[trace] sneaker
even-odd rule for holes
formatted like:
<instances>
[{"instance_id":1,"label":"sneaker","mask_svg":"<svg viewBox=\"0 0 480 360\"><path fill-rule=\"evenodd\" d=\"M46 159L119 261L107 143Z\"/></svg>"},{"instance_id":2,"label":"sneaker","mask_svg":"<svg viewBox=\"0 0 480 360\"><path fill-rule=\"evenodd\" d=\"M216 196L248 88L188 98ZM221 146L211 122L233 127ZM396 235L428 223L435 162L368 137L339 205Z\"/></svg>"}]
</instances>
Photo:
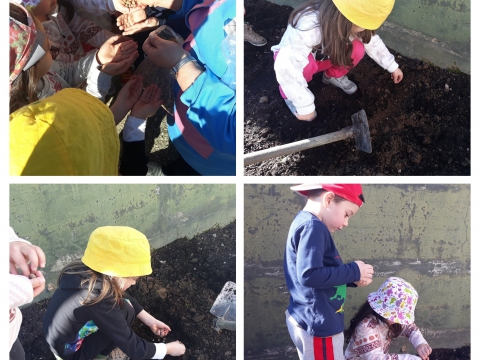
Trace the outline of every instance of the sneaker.
<instances>
[{"instance_id":1,"label":"sneaker","mask_svg":"<svg viewBox=\"0 0 480 360\"><path fill-rule=\"evenodd\" d=\"M255 46L263 46L267 43L266 39L255 32L253 31L253 27L249 23L245 23L244 26L244 41L246 41L250 43Z\"/></svg>"},{"instance_id":2,"label":"sneaker","mask_svg":"<svg viewBox=\"0 0 480 360\"><path fill-rule=\"evenodd\" d=\"M323 76L323 82L326 84L330 84L340 88L346 93L348 94L352 94L357 90L357 86L354 82L350 81L346 75L342 77L338 78L330 77L326 76L324 71Z\"/></svg>"}]
</instances>

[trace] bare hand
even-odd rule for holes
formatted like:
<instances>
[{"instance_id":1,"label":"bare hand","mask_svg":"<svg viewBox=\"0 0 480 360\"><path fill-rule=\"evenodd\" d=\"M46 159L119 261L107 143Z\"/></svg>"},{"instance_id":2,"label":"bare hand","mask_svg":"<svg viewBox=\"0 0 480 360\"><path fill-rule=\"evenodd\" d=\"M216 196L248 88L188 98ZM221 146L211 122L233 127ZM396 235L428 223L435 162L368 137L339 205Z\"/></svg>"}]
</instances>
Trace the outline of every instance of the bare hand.
<instances>
[{"instance_id":1,"label":"bare hand","mask_svg":"<svg viewBox=\"0 0 480 360\"><path fill-rule=\"evenodd\" d=\"M401 69L399 68L397 68L392 74L391 72L391 77L395 84L399 83L403 78L403 73Z\"/></svg>"},{"instance_id":2,"label":"bare hand","mask_svg":"<svg viewBox=\"0 0 480 360\"><path fill-rule=\"evenodd\" d=\"M143 21L147 19L147 15L145 10L142 9L137 11L120 15L121 16L117 17L116 23L120 30L124 30L123 29L131 26L139 22Z\"/></svg>"},{"instance_id":3,"label":"bare hand","mask_svg":"<svg viewBox=\"0 0 480 360\"><path fill-rule=\"evenodd\" d=\"M137 51L135 51L126 59L119 62L112 62L102 65L101 70L103 72L113 76L122 74L129 69L138 57L139 55Z\"/></svg>"},{"instance_id":4,"label":"bare hand","mask_svg":"<svg viewBox=\"0 0 480 360\"><path fill-rule=\"evenodd\" d=\"M156 319L155 320L150 326L151 331L158 336L163 337L165 337L171 330L169 326L162 322Z\"/></svg>"},{"instance_id":5,"label":"bare hand","mask_svg":"<svg viewBox=\"0 0 480 360\"><path fill-rule=\"evenodd\" d=\"M186 54L186 53L180 45L173 41L165 40L161 38L154 34L150 34L146 41L144 43L142 48L147 55L150 61L159 67L170 68L174 67Z\"/></svg>"},{"instance_id":6,"label":"bare hand","mask_svg":"<svg viewBox=\"0 0 480 360\"><path fill-rule=\"evenodd\" d=\"M128 13L136 11L140 9L144 9L148 4L142 4L141 2L137 1L137 6L135 7L130 8L124 5L124 4L123 0L113 0L113 2L115 9L116 10L122 13ZM155 0L151 0L153 1Z\"/></svg>"},{"instance_id":7,"label":"bare hand","mask_svg":"<svg viewBox=\"0 0 480 360\"><path fill-rule=\"evenodd\" d=\"M372 281L373 276L374 272L373 267L372 265L366 264L362 261L358 260L357 261L353 261L358 265L360 272L360 277L359 281L361 282L365 282L366 284L370 284Z\"/></svg>"},{"instance_id":8,"label":"bare hand","mask_svg":"<svg viewBox=\"0 0 480 360\"><path fill-rule=\"evenodd\" d=\"M131 54L136 52L138 55L138 44L132 40L127 40L129 39L118 35L110 37L100 48L97 54L97 58L100 64L101 65L112 62L116 62L117 63L129 58Z\"/></svg>"},{"instance_id":9,"label":"bare hand","mask_svg":"<svg viewBox=\"0 0 480 360\"><path fill-rule=\"evenodd\" d=\"M20 268L23 274L28 277L33 272L37 271L38 266L45 268L46 259L45 255L43 251L40 247L27 243L19 241L9 242L10 246L9 252L10 256L10 274L18 274L17 268Z\"/></svg>"},{"instance_id":10,"label":"bare hand","mask_svg":"<svg viewBox=\"0 0 480 360\"><path fill-rule=\"evenodd\" d=\"M174 341L176 342L171 342L166 344L167 348L167 354L171 355L172 356L180 356L184 354L186 349L184 345L179 341Z\"/></svg>"},{"instance_id":11,"label":"bare hand","mask_svg":"<svg viewBox=\"0 0 480 360\"><path fill-rule=\"evenodd\" d=\"M115 103L110 108L114 116L115 122L117 124L121 121L132 108L139 98L142 92L143 84L143 77L134 75L129 80L122 88L117 96Z\"/></svg>"},{"instance_id":12,"label":"bare hand","mask_svg":"<svg viewBox=\"0 0 480 360\"><path fill-rule=\"evenodd\" d=\"M371 284L372 280L371 279L368 281L361 281L353 282L359 287L367 286Z\"/></svg>"},{"instance_id":13,"label":"bare hand","mask_svg":"<svg viewBox=\"0 0 480 360\"><path fill-rule=\"evenodd\" d=\"M132 109L131 115L137 118L142 119L146 119L151 116L154 115L163 103L163 100L160 100L161 95L161 91L159 87L152 83L149 87L145 88L143 92L138 100L135 104Z\"/></svg>"},{"instance_id":14,"label":"bare hand","mask_svg":"<svg viewBox=\"0 0 480 360\"><path fill-rule=\"evenodd\" d=\"M432 351L431 347L426 343L425 343L418 345L416 348L416 350L418 354L422 359L423 360L428 360L430 355Z\"/></svg>"},{"instance_id":15,"label":"bare hand","mask_svg":"<svg viewBox=\"0 0 480 360\"><path fill-rule=\"evenodd\" d=\"M145 31L149 31L153 30L159 26L159 21L156 17L152 17L140 22L132 25L124 29L125 31L121 34L125 35L129 35Z\"/></svg>"},{"instance_id":16,"label":"bare hand","mask_svg":"<svg viewBox=\"0 0 480 360\"><path fill-rule=\"evenodd\" d=\"M34 297L38 296L45 288L45 279L43 275L40 271L36 270L38 271L32 272L32 274L30 275L34 275L34 277L30 278L30 283L31 282L34 294Z\"/></svg>"},{"instance_id":17,"label":"bare hand","mask_svg":"<svg viewBox=\"0 0 480 360\"><path fill-rule=\"evenodd\" d=\"M309 121L311 121L315 119L317 115L316 111L312 111L314 112L304 115L300 115L297 113L295 114L298 120Z\"/></svg>"}]
</instances>

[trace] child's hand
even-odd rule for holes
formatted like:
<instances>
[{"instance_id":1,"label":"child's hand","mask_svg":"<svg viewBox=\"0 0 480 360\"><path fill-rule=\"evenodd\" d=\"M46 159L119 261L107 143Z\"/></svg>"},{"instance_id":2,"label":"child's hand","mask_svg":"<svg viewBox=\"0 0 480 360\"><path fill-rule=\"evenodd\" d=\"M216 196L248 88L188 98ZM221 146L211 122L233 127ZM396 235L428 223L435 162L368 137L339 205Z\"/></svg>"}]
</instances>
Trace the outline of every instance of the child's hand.
<instances>
[{"instance_id":1,"label":"child's hand","mask_svg":"<svg viewBox=\"0 0 480 360\"><path fill-rule=\"evenodd\" d=\"M126 30L121 34L125 35L129 35L145 31L150 31L158 27L159 25L159 20L154 17L150 17L152 18L147 18L146 20L139 22L123 29Z\"/></svg>"},{"instance_id":2,"label":"child's hand","mask_svg":"<svg viewBox=\"0 0 480 360\"><path fill-rule=\"evenodd\" d=\"M159 26L159 21L156 17L147 18L146 10L140 10L132 13L124 14L117 18L117 25L120 30L124 30L122 34L124 35L128 35L143 31L151 30Z\"/></svg>"},{"instance_id":3,"label":"child's hand","mask_svg":"<svg viewBox=\"0 0 480 360\"><path fill-rule=\"evenodd\" d=\"M101 66L101 71L112 76L119 75L120 75L127 71L133 64L138 57L139 56L138 52L135 51L126 59L119 62L110 62L105 64Z\"/></svg>"},{"instance_id":4,"label":"child's hand","mask_svg":"<svg viewBox=\"0 0 480 360\"><path fill-rule=\"evenodd\" d=\"M403 73L401 69L399 68L397 68L392 74L391 72L391 77L395 84L399 83L403 78Z\"/></svg>"},{"instance_id":5,"label":"child's hand","mask_svg":"<svg viewBox=\"0 0 480 360\"><path fill-rule=\"evenodd\" d=\"M158 336L163 337L165 337L171 330L169 326L162 322L156 319L155 319L151 325L150 326L151 331Z\"/></svg>"},{"instance_id":6,"label":"child's hand","mask_svg":"<svg viewBox=\"0 0 480 360\"><path fill-rule=\"evenodd\" d=\"M30 281L32 285L34 297L38 296L45 288L45 279L43 275L40 271L36 271L31 273L31 276Z\"/></svg>"},{"instance_id":7,"label":"child's hand","mask_svg":"<svg viewBox=\"0 0 480 360\"><path fill-rule=\"evenodd\" d=\"M316 111L312 111L314 112L304 115L300 115L297 113L294 115L296 116L298 120L309 121L311 121L315 119L317 115Z\"/></svg>"},{"instance_id":8,"label":"child's hand","mask_svg":"<svg viewBox=\"0 0 480 360\"><path fill-rule=\"evenodd\" d=\"M366 264L362 261L358 260L357 261L353 261L358 265L360 272L360 277L359 282L363 282L367 283L367 285L371 283L372 281L374 271L372 265Z\"/></svg>"},{"instance_id":9,"label":"child's hand","mask_svg":"<svg viewBox=\"0 0 480 360\"><path fill-rule=\"evenodd\" d=\"M427 343L425 343L418 345L416 348L416 350L418 354L422 359L423 360L427 360L429 359L429 355L432 353L432 349L431 348Z\"/></svg>"},{"instance_id":10,"label":"child's hand","mask_svg":"<svg viewBox=\"0 0 480 360\"><path fill-rule=\"evenodd\" d=\"M171 355L172 356L180 356L184 354L186 349L184 345L179 341L174 341L176 342L171 342L166 344L167 350L167 354Z\"/></svg>"},{"instance_id":11,"label":"child's hand","mask_svg":"<svg viewBox=\"0 0 480 360\"><path fill-rule=\"evenodd\" d=\"M154 34L150 34L146 41L144 43L142 48L147 55L150 61L159 67L170 68L174 67L186 54L182 47L175 42L163 39Z\"/></svg>"},{"instance_id":12,"label":"child's hand","mask_svg":"<svg viewBox=\"0 0 480 360\"><path fill-rule=\"evenodd\" d=\"M163 103L163 100L160 100L161 94L161 90L157 85L151 84L149 87L145 88L143 92L138 100L135 104L132 109L131 116L141 119L146 119L151 116L154 115Z\"/></svg>"},{"instance_id":13,"label":"child's hand","mask_svg":"<svg viewBox=\"0 0 480 360\"><path fill-rule=\"evenodd\" d=\"M359 287L367 286L371 284L372 280L371 279L368 281L361 281L353 282Z\"/></svg>"},{"instance_id":14,"label":"child's hand","mask_svg":"<svg viewBox=\"0 0 480 360\"><path fill-rule=\"evenodd\" d=\"M9 243L10 272L10 274L18 274L17 268L21 268L22 274L28 277L32 271L34 274L38 266L45 267L46 259L45 255L43 251L40 247L25 242L19 241L14 241Z\"/></svg>"},{"instance_id":15,"label":"child's hand","mask_svg":"<svg viewBox=\"0 0 480 360\"><path fill-rule=\"evenodd\" d=\"M119 93L114 104L110 108L114 116L115 123L118 124L121 120L125 118L126 114L130 111L141 95L143 86L143 77L134 75L129 80L122 88Z\"/></svg>"},{"instance_id":16,"label":"child's hand","mask_svg":"<svg viewBox=\"0 0 480 360\"><path fill-rule=\"evenodd\" d=\"M133 52L138 54L138 44L132 40L125 40L128 39L118 35L110 38L101 46L97 53L97 59L101 66L102 65L108 63L113 62L117 63L129 58Z\"/></svg>"}]
</instances>

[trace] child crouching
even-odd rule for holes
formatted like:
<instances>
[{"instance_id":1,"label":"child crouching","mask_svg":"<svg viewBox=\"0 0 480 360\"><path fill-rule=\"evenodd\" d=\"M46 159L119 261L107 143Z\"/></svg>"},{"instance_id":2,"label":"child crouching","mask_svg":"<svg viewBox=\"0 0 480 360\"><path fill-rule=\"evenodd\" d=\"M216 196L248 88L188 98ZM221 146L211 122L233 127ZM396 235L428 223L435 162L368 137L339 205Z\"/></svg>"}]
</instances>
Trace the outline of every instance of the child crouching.
<instances>
[{"instance_id":1,"label":"child crouching","mask_svg":"<svg viewBox=\"0 0 480 360\"><path fill-rule=\"evenodd\" d=\"M379 290L370 294L365 302L351 321L349 329L345 331L345 337L348 344L345 354L346 360L360 359L369 360L377 359L406 360L420 359L427 360L432 350L414 323L414 311L418 298L418 294L411 284L398 277L390 277L382 284ZM415 348L419 356L407 354L390 354L389 349L392 339L402 335L407 337Z\"/></svg>"},{"instance_id":2,"label":"child crouching","mask_svg":"<svg viewBox=\"0 0 480 360\"><path fill-rule=\"evenodd\" d=\"M43 332L51 350L57 359L70 360L86 360L105 357L118 347L127 357L134 359L163 359L166 355L179 356L184 354L185 346L178 341L165 344L148 342L135 334L131 328L135 317L148 326L156 335L165 336L169 333L170 327L155 318L143 309L136 299L124 293L139 277L152 273L149 242L143 234L130 227L108 226L97 228L91 235L85 253L81 260L69 264L61 272L56 290L49 303L43 324Z\"/></svg>"}]
</instances>

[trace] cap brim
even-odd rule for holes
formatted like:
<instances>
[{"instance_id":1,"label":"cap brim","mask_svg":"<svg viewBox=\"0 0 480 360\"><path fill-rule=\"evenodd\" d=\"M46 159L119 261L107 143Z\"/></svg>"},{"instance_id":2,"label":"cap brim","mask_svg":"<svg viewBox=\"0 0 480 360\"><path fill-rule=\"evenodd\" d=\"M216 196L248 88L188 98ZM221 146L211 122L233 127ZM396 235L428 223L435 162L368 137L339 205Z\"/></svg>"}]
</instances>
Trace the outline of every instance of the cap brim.
<instances>
[{"instance_id":1,"label":"cap brim","mask_svg":"<svg viewBox=\"0 0 480 360\"><path fill-rule=\"evenodd\" d=\"M321 189L322 187L323 189L322 184L301 184L299 185L298 185L290 187L291 190L295 191L301 195L307 197L308 195L308 190Z\"/></svg>"}]
</instances>

